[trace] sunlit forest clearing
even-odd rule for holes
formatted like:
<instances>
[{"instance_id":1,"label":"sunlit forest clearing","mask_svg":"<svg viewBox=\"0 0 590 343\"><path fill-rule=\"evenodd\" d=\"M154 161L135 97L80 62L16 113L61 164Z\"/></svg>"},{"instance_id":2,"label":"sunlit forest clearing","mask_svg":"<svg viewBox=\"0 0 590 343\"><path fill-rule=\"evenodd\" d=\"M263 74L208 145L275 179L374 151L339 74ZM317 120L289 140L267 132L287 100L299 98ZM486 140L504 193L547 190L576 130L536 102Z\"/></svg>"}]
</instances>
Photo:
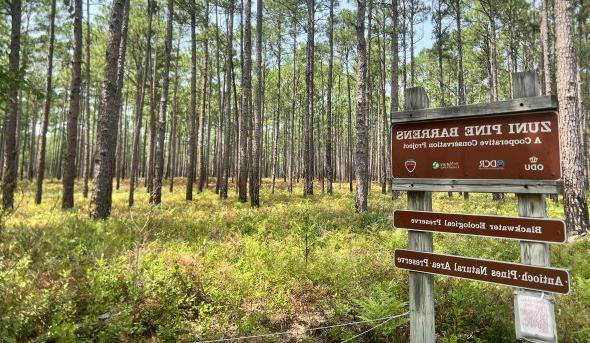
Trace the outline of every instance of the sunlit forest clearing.
<instances>
[{"instance_id":1,"label":"sunlit forest clearing","mask_svg":"<svg viewBox=\"0 0 590 343\"><path fill-rule=\"evenodd\" d=\"M127 207L128 183L113 192L113 214L107 221L95 221L88 217L88 200L78 196L73 211L59 211L60 182L46 182L46 201L40 206L33 205L32 184L23 183L15 197L16 211L4 217L0 239L0 310L0 336L7 341L24 341L33 338L54 341L92 340L115 341L144 341L158 340L194 341L252 334L289 331L289 335L265 339L261 341L343 341L371 327L371 323L309 332L305 329L365 319L375 319L406 311L408 299L408 273L393 266L392 255L395 248L406 248L407 231L392 229L390 217L393 209L406 208L405 195L395 200L377 191L370 192L369 212L358 214L351 212L355 197L348 190L348 184L334 184L334 196L319 194L310 198L302 198L300 186L290 195L281 179L274 194L270 194L270 180L264 179L261 190L261 208L253 209L232 197L221 202L209 188L192 202L185 201L182 192L163 192L162 207L151 207L144 187L138 190L136 206ZM442 342L470 341L475 337L488 342L514 342L512 305L513 288L441 277L436 277L436 325ZM552 248L551 264L571 269L574 290L567 296L556 296L558 331L563 342L584 341L589 338L590 305L590 242L587 238ZM436 234L434 239L436 252L519 262L518 241ZM449 212L516 215L515 196L507 194L505 200L493 201L490 194L472 194L468 201L456 194L434 193L433 210ZM376 328L357 341L406 341L408 337L407 317ZM563 207L548 200L548 217L563 217ZM182 187L185 179L177 179L175 185Z\"/></svg>"},{"instance_id":2,"label":"sunlit forest clearing","mask_svg":"<svg viewBox=\"0 0 590 343\"><path fill-rule=\"evenodd\" d=\"M588 197L590 186L590 0L66 0L6 0L0 2L0 342L297 342L330 343L408 342L412 343L505 342L540 338L543 342L590 342L590 251Z\"/></svg>"}]
</instances>

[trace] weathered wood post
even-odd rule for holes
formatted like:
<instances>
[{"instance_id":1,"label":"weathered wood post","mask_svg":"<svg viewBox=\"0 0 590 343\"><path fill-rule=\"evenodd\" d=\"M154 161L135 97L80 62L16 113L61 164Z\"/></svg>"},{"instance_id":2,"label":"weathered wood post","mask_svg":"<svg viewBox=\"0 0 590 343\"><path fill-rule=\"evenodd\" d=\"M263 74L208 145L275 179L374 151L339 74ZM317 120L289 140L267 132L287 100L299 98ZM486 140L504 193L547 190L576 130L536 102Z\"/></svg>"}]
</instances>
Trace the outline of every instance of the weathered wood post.
<instances>
[{"instance_id":1,"label":"weathered wood post","mask_svg":"<svg viewBox=\"0 0 590 343\"><path fill-rule=\"evenodd\" d=\"M541 96L539 77L537 73L533 71L521 72L513 73L513 99ZM521 263L526 264L540 266L550 266L550 247L548 243L524 241L521 241ZM521 217L543 218L547 217L545 194L517 194L518 202L518 212ZM554 338L549 340L545 339L542 341L557 342L555 323L554 309L552 305L551 310L550 317L553 318L553 330ZM553 303L553 296L549 293L543 294L540 292L526 291L526 293L541 296ZM517 296L524 291L517 290L515 297L515 315L518 319L518 311ZM519 331L517 327L517 335Z\"/></svg>"},{"instance_id":2,"label":"weathered wood post","mask_svg":"<svg viewBox=\"0 0 590 343\"><path fill-rule=\"evenodd\" d=\"M434 308L434 294L433 275L417 272L410 272L409 279L410 307L410 341L413 343L429 343L435 341ZM405 96L405 110L410 110L423 109L429 107L429 100L425 89L421 87L415 87L406 89ZM420 231L408 231L409 249L417 251L429 252L433 252L433 242L432 233ZM407 191L408 210L432 211L432 193L421 191Z\"/></svg>"}]
</instances>

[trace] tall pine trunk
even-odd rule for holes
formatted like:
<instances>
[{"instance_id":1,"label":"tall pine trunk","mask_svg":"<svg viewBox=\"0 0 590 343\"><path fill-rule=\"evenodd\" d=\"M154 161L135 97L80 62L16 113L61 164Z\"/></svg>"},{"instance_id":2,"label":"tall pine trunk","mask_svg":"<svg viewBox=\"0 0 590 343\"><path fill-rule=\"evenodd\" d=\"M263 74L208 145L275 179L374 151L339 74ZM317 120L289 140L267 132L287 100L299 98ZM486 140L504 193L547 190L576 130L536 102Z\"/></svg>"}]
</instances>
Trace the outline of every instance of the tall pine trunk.
<instances>
[{"instance_id":1,"label":"tall pine trunk","mask_svg":"<svg viewBox=\"0 0 590 343\"><path fill-rule=\"evenodd\" d=\"M291 193L293 189L293 175L295 167L294 151L295 143L295 114L296 108L297 86L297 79L296 75L297 71L296 65L297 57L296 59L297 47L297 23L295 13L293 15L292 27L293 43L293 56L292 77L291 102L290 125L290 139L289 152L288 175L288 192Z\"/></svg>"},{"instance_id":2,"label":"tall pine trunk","mask_svg":"<svg viewBox=\"0 0 590 343\"><path fill-rule=\"evenodd\" d=\"M315 0L306 0L307 4L307 36L306 59L306 98L304 116L304 149L303 153L304 185L304 196L313 195L314 163L314 143L313 132L314 102L314 42L315 10Z\"/></svg>"},{"instance_id":3,"label":"tall pine trunk","mask_svg":"<svg viewBox=\"0 0 590 343\"><path fill-rule=\"evenodd\" d=\"M204 72L202 88L201 105L201 109L200 113L201 119L201 132L200 136L201 142L200 147L199 170L198 192L202 192L207 182L207 171L209 155L207 150L209 145L208 134L210 126L207 114L206 116L207 104L207 98L209 75L209 51L208 38L209 16L209 0L205 0L205 12L203 29L206 34L205 35L203 44L204 46Z\"/></svg>"},{"instance_id":4,"label":"tall pine trunk","mask_svg":"<svg viewBox=\"0 0 590 343\"><path fill-rule=\"evenodd\" d=\"M548 15L548 5L549 0L541 0L542 6L540 15L541 15L540 37L542 45L543 67L544 95L550 95L554 94L552 78L551 49L551 41L549 32Z\"/></svg>"},{"instance_id":5,"label":"tall pine trunk","mask_svg":"<svg viewBox=\"0 0 590 343\"><path fill-rule=\"evenodd\" d=\"M252 163L250 179L250 201L252 207L259 207L260 203L259 197L260 183L260 168L261 162L262 140L263 100L263 80L262 49L262 22L263 0L257 0L256 27L256 76L257 80L256 85L254 126L254 130L252 140Z\"/></svg>"},{"instance_id":6,"label":"tall pine trunk","mask_svg":"<svg viewBox=\"0 0 590 343\"><path fill-rule=\"evenodd\" d=\"M107 41L100 109L97 120L96 145L96 152L93 170L94 182L89 214L95 219L106 219L110 215L112 200L112 181L114 173L115 152L117 136L119 104L117 100L118 86L118 70L120 55L120 48L125 10L127 0L113 0L109 22L109 33Z\"/></svg>"},{"instance_id":7,"label":"tall pine trunk","mask_svg":"<svg viewBox=\"0 0 590 343\"><path fill-rule=\"evenodd\" d=\"M569 232L580 234L585 234L590 224L588 214L588 209L584 175L584 157L581 126L583 114L578 102L577 59L575 51L573 17L574 7L572 0L556 0L555 5L557 77L557 92L559 103L559 109L560 147L563 165L569 167L563 168L564 190L564 208L566 225Z\"/></svg>"},{"instance_id":8,"label":"tall pine trunk","mask_svg":"<svg viewBox=\"0 0 590 343\"><path fill-rule=\"evenodd\" d=\"M145 96L146 80L150 69L151 57L152 13L153 15L152 0L147 0L148 4L148 28L146 45L146 49L144 69L140 72L138 78L136 104L135 117L135 129L133 137L132 154L128 203L130 207L134 205L134 192L137 181L136 181L139 171L138 169L140 157L140 137L142 129L143 117L143 111ZM144 148L146 143L144 138Z\"/></svg>"},{"instance_id":9,"label":"tall pine trunk","mask_svg":"<svg viewBox=\"0 0 590 343\"><path fill-rule=\"evenodd\" d=\"M223 152L221 157L220 176L219 194L221 199L227 199L228 195L228 184L230 172L230 159L231 149L230 145L231 135L231 124L232 108L231 104L232 82L232 70L233 48L232 44L233 34L233 20L234 6L233 1L230 1L226 17L227 17L227 31L226 54L226 63L224 93L224 113L222 121L223 144L222 148Z\"/></svg>"},{"instance_id":10,"label":"tall pine trunk","mask_svg":"<svg viewBox=\"0 0 590 343\"><path fill-rule=\"evenodd\" d=\"M82 52L82 0L74 0L73 50L72 73L70 91L70 100L67 124L67 128L66 149L64 158L63 179L63 186L62 209L68 209L74 207L74 185L76 174L76 162L78 129L78 119L80 108L81 74Z\"/></svg>"},{"instance_id":11,"label":"tall pine trunk","mask_svg":"<svg viewBox=\"0 0 590 343\"><path fill-rule=\"evenodd\" d=\"M365 16L366 0L357 0L358 5L355 25L356 29L357 47L357 89L356 112L357 117L356 124L355 167L356 187L355 208L357 212L363 212L367 211L368 182L368 152L367 113L367 50L365 36Z\"/></svg>"},{"instance_id":12,"label":"tall pine trunk","mask_svg":"<svg viewBox=\"0 0 590 343\"><path fill-rule=\"evenodd\" d=\"M90 148L91 144L90 139L90 118L91 120L90 111L90 90L91 86L90 65L91 60L90 57L90 7L89 0L86 0L86 11L87 15L86 22L86 56L85 77L86 81L85 110L85 143L83 175L83 179L82 194L85 199L88 194L88 185L90 170L91 170L90 166L91 162L90 157L91 150Z\"/></svg>"},{"instance_id":13,"label":"tall pine trunk","mask_svg":"<svg viewBox=\"0 0 590 343\"><path fill-rule=\"evenodd\" d=\"M169 79L170 59L171 58L173 25L174 15L173 10L174 0L168 0L168 14L165 41L164 62L162 76L162 88L161 93L159 114L156 126L157 134L157 138L155 148L155 162L154 185L152 203L154 205L158 205L161 203L162 191L162 183L164 171L164 147L166 127L167 106L168 102Z\"/></svg>"},{"instance_id":14,"label":"tall pine trunk","mask_svg":"<svg viewBox=\"0 0 590 343\"><path fill-rule=\"evenodd\" d=\"M12 209L14 204L14 191L16 187L17 177L17 162L18 148L16 139L17 135L18 107L19 71L21 40L21 25L22 5L21 0L12 0L10 3L11 27L10 52L9 55L9 73L11 85L8 90L7 99L7 107L6 116L4 122L4 158L2 180L2 200L4 209Z\"/></svg>"},{"instance_id":15,"label":"tall pine trunk","mask_svg":"<svg viewBox=\"0 0 590 343\"><path fill-rule=\"evenodd\" d=\"M333 124L332 115L332 99L333 77L333 65L334 45L333 38L334 16L334 0L329 0L329 12L328 33L329 49L328 72L327 99L326 120L327 120L326 127L327 134L326 137L326 166L327 188L327 193L331 195L333 192L333 169L332 146L332 128Z\"/></svg>"},{"instance_id":16,"label":"tall pine trunk","mask_svg":"<svg viewBox=\"0 0 590 343\"><path fill-rule=\"evenodd\" d=\"M190 12L191 47L191 79L190 83L191 87L190 104L190 112L187 118L187 125L189 138L187 179L185 199L188 200L193 200L193 188L195 168L196 138L196 98L197 94L196 77L196 47L197 43L196 38L196 2L193 0Z\"/></svg>"},{"instance_id":17,"label":"tall pine trunk","mask_svg":"<svg viewBox=\"0 0 590 343\"><path fill-rule=\"evenodd\" d=\"M55 33L55 22L56 0L52 0L51 6L49 34L47 68L44 111L42 119L39 146L36 167L36 182L35 203L40 204L42 200L42 195L43 181L45 173L45 162L47 143L47 134L49 121L49 117L51 109L52 93L52 82L53 60Z\"/></svg>"},{"instance_id":18,"label":"tall pine trunk","mask_svg":"<svg viewBox=\"0 0 590 343\"><path fill-rule=\"evenodd\" d=\"M238 198L240 202L247 202L247 188L249 171L248 166L249 155L248 146L248 141L250 128L251 116L250 106L252 97L251 62L252 49L251 34L251 0L244 0L244 6L243 19L244 17L243 32L242 70L241 81L242 93L241 110L239 114L239 128L238 156L239 160L238 191Z\"/></svg>"}]
</instances>

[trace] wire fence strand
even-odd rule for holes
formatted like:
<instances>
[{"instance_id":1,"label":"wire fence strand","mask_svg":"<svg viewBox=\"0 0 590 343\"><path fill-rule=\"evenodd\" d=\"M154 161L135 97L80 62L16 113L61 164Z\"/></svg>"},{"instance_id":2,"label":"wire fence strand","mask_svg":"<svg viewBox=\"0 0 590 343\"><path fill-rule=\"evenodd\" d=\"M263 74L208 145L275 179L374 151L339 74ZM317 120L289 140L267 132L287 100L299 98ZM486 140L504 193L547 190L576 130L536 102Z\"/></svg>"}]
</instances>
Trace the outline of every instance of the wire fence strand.
<instances>
[{"instance_id":1,"label":"wire fence strand","mask_svg":"<svg viewBox=\"0 0 590 343\"><path fill-rule=\"evenodd\" d=\"M303 331L310 332L328 329L332 328L343 327L362 324L378 322L382 322L365 331L342 342L348 342L365 334L395 319L408 315L409 311L404 313L375 319L366 320L343 323L306 329ZM212 340L198 341L192 343L208 343L227 342L269 337L276 336L289 335L294 333L291 331L280 332L237 337L231 338L224 338Z\"/></svg>"}]
</instances>

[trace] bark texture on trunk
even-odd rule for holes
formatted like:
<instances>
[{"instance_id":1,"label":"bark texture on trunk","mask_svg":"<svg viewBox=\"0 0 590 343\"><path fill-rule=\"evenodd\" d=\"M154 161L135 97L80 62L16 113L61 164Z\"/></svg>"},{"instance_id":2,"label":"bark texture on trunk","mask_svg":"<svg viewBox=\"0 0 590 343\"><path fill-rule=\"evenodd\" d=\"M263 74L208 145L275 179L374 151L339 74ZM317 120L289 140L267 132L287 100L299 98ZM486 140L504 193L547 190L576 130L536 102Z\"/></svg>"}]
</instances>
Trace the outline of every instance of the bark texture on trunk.
<instances>
[{"instance_id":1,"label":"bark texture on trunk","mask_svg":"<svg viewBox=\"0 0 590 343\"><path fill-rule=\"evenodd\" d=\"M95 219L106 219L110 215L112 200L112 182L115 164L115 153L117 137L119 108L117 99L118 85L117 77L121 38L121 34L124 18L124 10L127 0L113 0L109 22L109 34L107 42L101 98L100 110L97 120L96 145L96 152L94 160L94 182L90 208L90 216Z\"/></svg>"},{"instance_id":2,"label":"bark texture on trunk","mask_svg":"<svg viewBox=\"0 0 590 343\"><path fill-rule=\"evenodd\" d=\"M168 0L168 14L165 41L164 62L162 76L162 86L160 102L159 116L156 125L157 133L157 137L155 149L155 163L154 186L152 202L153 205L158 205L161 203L162 189L162 182L164 174L164 147L166 128L166 122L169 86L169 74L172 45L172 40L174 13L174 0Z\"/></svg>"},{"instance_id":3,"label":"bark texture on trunk","mask_svg":"<svg viewBox=\"0 0 590 343\"><path fill-rule=\"evenodd\" d=\"M553 72L552 74L551 53L550 55L551 47L551 41L549 32L548 15L548 5L549 0L541 0L542 6L540 15L541 15L540 37L542 45L543 66L544 94L546 95L550 95L554 94L552 78Z\"/></svg>"},{"instance_id":4,"label":"bark texture on trunk","mask_svg":"<svg viewBox=\"0 0 590 343\"><path fill-rule=\"evenodd\" d=\"M2 180L2 200L4 209L12 209L14 204L14 191L16 187L17 177L17 157L18 153L17 136L18 108L18 91L20 87L18 79L20 59L21 25L22 5L21 0L12 0L10 3L11 25L10 54L9 52L9 71L11 86L8 90L6 116L4 122L4 158Z\"/></svg>"},{"instance_id":5,"label":"bark texture on trunk","mask_svg":"<svg viewBox=\"0 0 590 343\"><path fill-rule=\"evenodd\" d=\"M53 58L55 35L55 22L56 0L52 0L50 15L49 40L48 47L48 55L46 83L44 112L42 119L39 146L36 167L36 182L35 203L40 204L42 200L42 189L45 172L45 160L47 141L47 135L49 120L49 116L51 108L52 92L52 82Z\"/></svg>"},{"instance_id":6,"label":"bark texture on trunk","mask_svg":"<svg viewBox=\"0 0 590 343\"><path fill-rule=\"evenodd\" d=\"M207 171L209 155L207 149L209 144L208 135L209 125L208 117L206 113L207 107L207 96L209 76L209 49L208 34L205 34L203 45L204 53L204 71L201 100L201 109L200 113L201 119L200 129L201 128L200 138L201 142L200 146L199 173L198 192L202 192L207 182ZM209 0L205 0L205 11L204 24L203 28L204 32L208 32L209 22Z\"/></svg>"},{"instance_id":7,"label":"bark texture on trunk","mask_svg":"<svg viewBox=\"0 0 590 343\"><path fill-rule=\"evenodd\" d=\"M232 66L233 50L232 46L233 34L233 14L234 10L233 1L230 1L227 17L226 67L225 74L225 84L223 106L224 104L224 114L222 132L223 130L223 151L221 159L219 193L221 199L227 199L228 195L228 184L230 172L230 164L229 166L231 150L230 144L231 134L231 118L232 114L231 109L232 77Z\"/></svg>"},{"instance_id":8,"label":"bark texture on trunk","mask_svg":"<svg viewBox=\"0 0 590 343\"><path fill-rule=\"evenodd\" d=\"M357 212L363 212L367 210L368 185L368 143L367 120L367 51L365 35L365 16L366 0L357 0L358 6L355 27L356 25L357 51L357 88L356 111L357 116L356 123L355 166L356 189L355 208Z\"/></svg>"},{"instance_id":9,"label":"bark texture on trunk","mask_svg":"<svg viewBox=\"0 0 590 343\"><path fill-rule=\"evenodd\" d=\"M252 208L260 206L259 194L260 188L260 169L262 146L262 131L263 109L263 81L262 46L262 22L263 0L257 0L256 29L256 76L257 80L256 87L255 104L254 129L252 140L252 162L250 178L250 200Z\"/></svg>"},{"instance_id":10,"label":"bark texture on trunk","mask_svg":"<svg viewBox=\"0 0 590 343\"><path fill-rule=\"evenodd\" d=\"M564 208L566 225L569 232L580 234L586 233L589 225L588 208L585 188L583 147L582 114L578 101L577 63L575 51L573 13L574 9L573 0L555 0L557 79L557 92L559 105L560 147L562 159L562 165L567 167L563 168L564 190Z\"/></svg>"},{"instance_id":11,"label":"bark texture on trunk","mask_svg":"<svg viewBox=\"0 0 590 343\"><path fill-rule=\"evenodd\" d=\"M71 78L69 111L68 115L67 128L66 149L64 158L63 177L63 187L62 208L66 209L74 207L74 185L76 174L76 162L78 129L78 118L80 111L81 72L82 54L82 0L74 0L74 7L73 48L72 74Z\"/></svg>"},{"instance_id":12,"label":"bark texture on trunk","mask_svg":"<svg viewBox=\"0 0 590 343\"><path fill-rule=\"evenodd\" d=\"M326 166L327 188L327 193L331 195L333 192L333 172L332 149L332 128L333 124L332 115L332 99L333 77L333 66L334 44L333 40L334 8L334 0L330 0L329 13L329 26L328 30L329 50L328 73L327 98L327 105L326 114L327 118L326 137Z\"/></svg>"},{"instance_id":13,"label":"bark texture on trunk","mask_svg":"<svg viewBox=\"0 0 590 343\"><path fill-rule=\"evenodd\" d=\"M187 124L189 138L187 179L185 200L193 200L193 188L195 168L196 139L196 94L197 90L196 83L196 44L197 46L196 37L196 5L194 0L192 3L193 6L191 10L190 17L191 45L191 79L190 83L191 87L190 104L190 113L187 118L188 123Z\"/></svg>"},{"instance_id":14,"label":"bark texture on trunk","mask_svg":"<svg viewBox=\"0 0 590 343\"><path fill-rule=\"evenodd\" d=\"M241 85L242 89L242 105L239 117L239 144L238 148L239 164L238 187L238 197L240 202L247 202L247 190L249 170L249 154L248 143L250 129L251 115L250 107L252 96L252 92L251 67L252 63L251 59L252 51L251 16L251 0L244 0L244 9L243 44ZM250 181L252 184L252 175Z\"/></svg>"},{"instance_id":15,"label":"bark texture on trunk","mask_svg":"<svg viewBox=\"0 0 590 343\"><path fill-rule=\"evenodd\" d=\"M306 99L304 115L304 149L303 153L304 191L304 196L313 194L314 164L314 141L313 137L314 103L314 36L315 14L315 0L307 0L307 36L306 59Z\"/></svg>"},{"instance_id":16,"label":"bark texture on trunk","mask_svg":"<svg viewBox=\"0 0 590 343\"><path fill-rule=\"evenodd\" d=\"M136 184L136 180L139 172L138 168L140 157L140 138L143 120L143 110L145 98L146 79L150 69L151 59L151 42L153 10L151 0L147 0L148 4L148 27L145 57L146 61L143 69L138 77L138 81L137 88L138 92L136 100L135 123L135 129L133 137L132 156L130 176L130 187L129 191L128 204L130 207L134 205L134 192ZM146 143L144 139L144 147Z\"/></svg>"}]
</instances>

